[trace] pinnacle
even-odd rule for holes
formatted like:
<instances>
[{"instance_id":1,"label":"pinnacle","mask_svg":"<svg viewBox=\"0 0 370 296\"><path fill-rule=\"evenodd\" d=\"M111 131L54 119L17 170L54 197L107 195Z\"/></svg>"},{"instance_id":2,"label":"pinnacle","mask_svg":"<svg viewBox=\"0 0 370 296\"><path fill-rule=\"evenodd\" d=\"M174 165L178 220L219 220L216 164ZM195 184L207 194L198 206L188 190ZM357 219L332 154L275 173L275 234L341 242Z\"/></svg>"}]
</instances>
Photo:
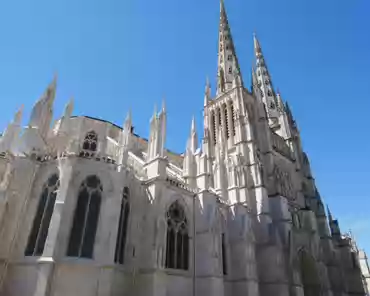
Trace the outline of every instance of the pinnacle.
<instances>
[{"instance_id":1,"label":"pinnacle","mask_svg":"<svg viewBox=\"0 0 370 296\"><path fill-rule=\"evenodd\" d=\"M192 118L191 128L191 132L194 133L196 132L195 121L194 115Z\"/></svg>"},{"instance_id":2,"label":"pinnacle","mask_svg":"<svg viewBox=\"0 0 370 296\"><path fill-rule=\"evenodd\" d=\"M254 48L255 54L257 57L257 54L262 53L261 47L256 35L256 33L253 34L254 42Z\"/></svg>"}]
</instances>

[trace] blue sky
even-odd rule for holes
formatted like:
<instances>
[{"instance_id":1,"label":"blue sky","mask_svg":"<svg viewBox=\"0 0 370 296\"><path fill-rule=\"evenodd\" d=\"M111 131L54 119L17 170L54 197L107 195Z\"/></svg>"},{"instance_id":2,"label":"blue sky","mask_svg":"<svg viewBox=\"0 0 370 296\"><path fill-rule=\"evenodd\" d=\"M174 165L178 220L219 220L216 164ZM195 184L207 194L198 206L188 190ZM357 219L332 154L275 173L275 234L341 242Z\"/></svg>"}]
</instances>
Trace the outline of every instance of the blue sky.
<instances>
[{"instance_id":1,"label":"blue sky","mask_svg":"<svg viewBox=\"0 0 370 296\"><path fill-rule=\"evenodd\" d=\"M121 125L127 112L131 108L136 132L144 136L148 135L149 121L155 103L161 104L162 98L166 97L169 115L167 147L181 153L184 149L192 115L196 117L199 131L202 125L201 118L205 80L209 76L213 86L216 76L219 0L190 0L184 1L162 0L151 1L143 0L54 0L13 0L0 3L0 91L1 105L0 130L4 129L21 103L25 105L25 125L32 106L57 71L59 78L55 116L59 116L71 95L75 98L75 114L100 117ZM365 0L312 0L308 1L278 0L225 0L230 23L245 83L249 86L253 54L252 33L256 31L261 43L274 85L280 89L283 98L289 101L301 131L304 148L308 152L317 183L325 202L329 203L335 216L339 217L343 231L350 227L362 246L370 252L370 193L370 143L368 130L370 106L370 37L368 30L370 23L367 13L370 9L370 2Z\"/></svg>"}]
</instances>

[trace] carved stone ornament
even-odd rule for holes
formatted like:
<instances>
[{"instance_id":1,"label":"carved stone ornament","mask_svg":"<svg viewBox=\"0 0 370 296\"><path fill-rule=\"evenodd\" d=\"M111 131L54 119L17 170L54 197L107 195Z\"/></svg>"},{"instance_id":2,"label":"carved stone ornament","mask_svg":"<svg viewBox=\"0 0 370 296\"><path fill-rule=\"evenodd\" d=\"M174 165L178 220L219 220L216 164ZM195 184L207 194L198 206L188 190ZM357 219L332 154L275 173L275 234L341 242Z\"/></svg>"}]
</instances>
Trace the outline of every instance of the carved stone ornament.
<instances>
[{"instance_id":1,"label":"carved stone ornament","mask_svg":"<svg viewBox=\"0 0 370 296\"><path fill-rule=\"evenodd\" d=\"M285 197L294 198L293 186L292 185L291 177L289 173L280 169L279 167L275 165L274 172L276 191Z\"/></svg>"}]
</instances>

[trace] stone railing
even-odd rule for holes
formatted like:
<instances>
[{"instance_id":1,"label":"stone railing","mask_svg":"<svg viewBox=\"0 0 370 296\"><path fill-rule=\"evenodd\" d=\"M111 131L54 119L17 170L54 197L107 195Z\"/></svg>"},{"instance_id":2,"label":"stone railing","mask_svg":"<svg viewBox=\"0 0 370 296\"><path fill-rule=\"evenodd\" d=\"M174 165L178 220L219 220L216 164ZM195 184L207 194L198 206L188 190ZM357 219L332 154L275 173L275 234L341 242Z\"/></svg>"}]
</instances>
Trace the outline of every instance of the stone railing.
<instances>
[{"instance_id":1,"label":"stone railing","mask_svg":"<svg viewBox=\"0 0 370 296\"><path fill-rule=\"evenodd\" d=\"M167 176L166 180L170 185L178 187L190 192L196 193L196 190L192 188L191 188L186 184L184 182L177 180L179 179L174 178L171 176Z\"/></svg>"},{"instance_id":2,"label":"stone railing","mask_svg":"<svg viewBox=\"0 0 370 296\"><path fill-rule=\"evenodd\" d=\"M288 158L291 160L294 160L293 154L290 148L283 138L273 132L271 132L272 145L275 151Z\"/></svg>"},{"instance_id":3,"label":"stone railing","mask_svg":"<svg viewBox=\"0 0 370 296\"><path fill-rule=\"evenodd\" d=\"M168 165L169 168L173 171L179 176L182 176L182 170L175 165L169 162Z\"/></svg>"},{"instance_id":4,"label":"stone railing","mask_svg":"<svg viewBox=\"0 0 370 296\"><path fill-rule=\"evenodd\" d=\"M145 162L134 154L135 153L129 152L128 154L127 165L132 168L136 176L143 178L146 178L146 173L144 167Z\"/></svg>"}]
</instances>

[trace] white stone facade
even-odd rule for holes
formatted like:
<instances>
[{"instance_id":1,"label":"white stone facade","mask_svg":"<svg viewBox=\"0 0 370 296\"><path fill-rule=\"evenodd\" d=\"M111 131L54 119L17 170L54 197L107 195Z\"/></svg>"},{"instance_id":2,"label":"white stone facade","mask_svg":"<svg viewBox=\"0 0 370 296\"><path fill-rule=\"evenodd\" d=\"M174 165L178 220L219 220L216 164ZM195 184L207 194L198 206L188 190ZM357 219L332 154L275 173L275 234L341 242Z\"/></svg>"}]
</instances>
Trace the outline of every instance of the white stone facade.
<instances>
[{"instance_id":1,"label":"white stone facade","mask_svg":"<svg viewBox=\"0 0 370 296\"><path fill-rule=\"evenodd\" d=\"M213 295L224 296L308 296L325 295L330 296L365 295L370 276L366 255L357 249L352 238L341 234L338 223L324 208L312 175L308 158L301 145L300 134L289 107L274 90L260 45L256 37L254 41L256 58L251 90L244 86L224 6L221 0L217 90L214 98L207 81L204 104L204 128L200 148L194 119L184 155L173 153L165 149L167 112L164 104L158 114L156 110L150 122L149 140L144 139L133 132L130 113L122 128L106 121L84 116L72 116L73 102L68 104L62 117L51 127L56 85L55 79L34 107L28 126L21 129L21 109L0 139L0 295L13 296L93 296L139 295L168 296Z\"/></svg>"}]
</instances>

